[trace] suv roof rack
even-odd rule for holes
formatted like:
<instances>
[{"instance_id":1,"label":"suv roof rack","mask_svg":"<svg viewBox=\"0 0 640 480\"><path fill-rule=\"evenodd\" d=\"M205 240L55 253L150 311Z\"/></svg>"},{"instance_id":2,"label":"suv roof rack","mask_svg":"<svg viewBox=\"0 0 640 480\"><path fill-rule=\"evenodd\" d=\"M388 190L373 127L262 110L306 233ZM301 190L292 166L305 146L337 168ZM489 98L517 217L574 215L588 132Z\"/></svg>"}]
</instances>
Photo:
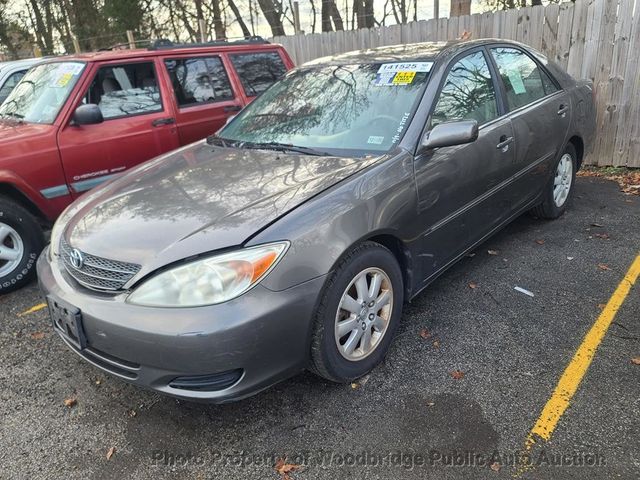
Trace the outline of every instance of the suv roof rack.
<instances>
[{"instance_id":1,"label":"suv roof rack","mask_svg":"<svg viewBox=\"0 0 640 480\"><path fill-rule=\"evenodd\" d=\"M233 41L223 40L218 40L201 43L175 43L167 39L159 39L154 41L149 45L148 50L176 49L179 48L202 48L216 46L245 45L254 44L267 44L271 43L260 36L252 36Z\"/></svg>"}]
</instances>

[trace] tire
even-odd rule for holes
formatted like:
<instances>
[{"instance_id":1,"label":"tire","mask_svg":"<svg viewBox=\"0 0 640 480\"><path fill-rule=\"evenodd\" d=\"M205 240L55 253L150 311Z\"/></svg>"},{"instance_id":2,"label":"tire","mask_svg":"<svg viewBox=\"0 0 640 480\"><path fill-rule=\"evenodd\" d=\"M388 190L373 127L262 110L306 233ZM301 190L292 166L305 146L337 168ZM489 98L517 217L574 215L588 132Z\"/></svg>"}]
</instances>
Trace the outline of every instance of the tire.
<instances>
[{"instance_id":1,"label":"tire","mask_svg":"<svg viewBox=\"0 0 640 480\"><path fill-rule=\"evenodd\" d=\"M384 359L400 321L402 311L404 291L402 271L393 254L386 248L374 242L365 242L351 249L341 260L327 281L320 298L314 319L311 347L311 359L310 370L328 380L339 383L349 382L366 374ZM363 297L357 291L366 291L365 298L355 304L342 298L347 294L354 300ZM359 288L353 282L364 275L367 289ZM378 293L371 296L370 292L374 289L374 276L380 286ZM340 337L337 328L338 320L345 329L345 335ZM352 322L354 329L341 322ZM351 306L351 311L341 308L341 306ZM350 346L355 346L354 350L349 354ZM375 306L375 297L380 304ZM356 340L361 328L360 339ZM365 348L365 338L369 347ZM383 303L386 298L390 303ZM361 305L363 300L366 306Z\"/></svg>"},{"instance_id":2,"label":"tire","mask_svg":"<svg viewBox=\"0 0 640 480\"><path fill-rule=\"evenodd\" d=\"M574 188L577 166L577 156L575 148L572 144L567 144L556 165L554 175L545 187L542 203L530 210L535 217L546 219L556 219L563 215L572 197ZM561 187L567 189L561 197L561 202L556 201L555 191L558 181L562 183ZM571 173L562 170L563 165L571 165ZM569 158L570 156L570 162L566 163Z\"/></svg>"},{"instance_id":3,"label":"tire","mask_svg":"<svg viewBox=\"0 0 640 480\"><path fill-rule=\"evenodd\" d=\"M8 293L22 287L35 277L36 269L36 261L44 246L44 238L42 229L34 216L18 203L4 197L0 197L0 294Z\"/></svg>"}]
</instances>

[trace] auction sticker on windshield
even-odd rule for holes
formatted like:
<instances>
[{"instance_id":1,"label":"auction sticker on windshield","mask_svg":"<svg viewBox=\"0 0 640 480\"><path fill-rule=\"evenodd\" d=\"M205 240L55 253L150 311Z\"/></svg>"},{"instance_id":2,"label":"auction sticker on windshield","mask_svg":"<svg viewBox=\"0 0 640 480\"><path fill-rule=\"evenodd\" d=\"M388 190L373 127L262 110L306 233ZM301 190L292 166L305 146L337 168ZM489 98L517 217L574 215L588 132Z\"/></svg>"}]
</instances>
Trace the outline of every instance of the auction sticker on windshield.
<instances>
[{"instance_id":1,"label":"auction sticker on windshield","mask_svg":"<svg viewBox=\"0 0 640 480\"><path fill-rule=\"evenodd\" d=\"M383 64L379 67L378 74L385 73L410 72L422 72L426 73L430 72L434 62L404 62L402 63L389 63Z\"/></svg>"}]
</instances>

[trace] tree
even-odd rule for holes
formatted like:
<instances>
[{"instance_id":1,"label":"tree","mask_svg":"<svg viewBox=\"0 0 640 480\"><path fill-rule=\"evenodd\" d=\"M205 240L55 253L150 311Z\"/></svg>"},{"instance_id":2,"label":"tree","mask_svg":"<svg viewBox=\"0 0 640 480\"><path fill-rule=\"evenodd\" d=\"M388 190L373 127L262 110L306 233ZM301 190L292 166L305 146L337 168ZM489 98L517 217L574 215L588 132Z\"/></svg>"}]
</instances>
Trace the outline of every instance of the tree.
<instances>
[{"instance_id":1,"label":"tree","mask_svg":"<svg viewBox=\"0 0 640 480\"><path fill-rule=\"evenodd\" d=\"M335 30L337 31L344 30L343 22L340 13L336 4L335 0L322 0L321 15L322 21L321 23L323 32L332 31L334 30L333 25L335 25Z\"/></svg>"},{"instance_id":2,"label":"tree","mask_svg":"<svg viewBox=\"0 0 640 480\"><path fill-rule=\"evenodd\" d=\"M357 20L357 28L373 28L375 24L373 0L354 0L353 7L353 12L354 16Z\"/></svg>"},{"instance_id":3,"label":"tree","mask_svg":"<svg viewBox=\"0 0 640 480\"><path fill-rule=\"evenodd\" d=\"M450 17L461 16L466 15L470 15L471 0L450 0Z\"/></svg>"},{"instance_id":4,"label":"tree","mask_svg":"<svg viewBox=\"0 0 640 480\"><path fill-rule=\"evenodd\" d=\"M280 36L285 35L284 27L282 21L285 12L283 2L278 0L257 0L261 10L271 29L273 36Z\"/></svg>"}]
</instances>

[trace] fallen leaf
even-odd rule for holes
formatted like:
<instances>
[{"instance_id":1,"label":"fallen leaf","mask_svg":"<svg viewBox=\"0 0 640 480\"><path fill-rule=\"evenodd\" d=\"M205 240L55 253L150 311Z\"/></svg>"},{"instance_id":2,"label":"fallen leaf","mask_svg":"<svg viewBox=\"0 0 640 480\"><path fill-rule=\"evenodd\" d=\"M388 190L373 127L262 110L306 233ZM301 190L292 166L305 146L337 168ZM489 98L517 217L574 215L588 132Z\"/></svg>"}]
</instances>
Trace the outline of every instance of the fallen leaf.
<instances>
[{"instance_id":1,"label":"fallen leaf","mask_svg":"<svg viewBox=\"0 0 640 480\"><path fill-rule=\"evenodd\" d=\"M497 472L499 471L501 467L500 463L496 462L495 462L491 464L490 467L491 470Z\"/></svg>"},{"instance_id":2,"label":"fallen leaf","mask_svg":"<svg viewBox=\"0 0 640 480\"><path fill-rule=\"evenodd\" d=\"M466 254L466 257L472 258L477 254L473 253L470 253Z\"/></svg>"},{"instance_id":3,"label":"fallen leaf","mask_svg":"<svg viewBox=\"0 0 640 480\"><path fill-rule=\"evenodd\" d=\"M597 238L604 239L608 239L611 237L606 233L601 233L603 234L597 233L596 232L593 236Z\"/></svg>"},{"instance_id":4,"label":"fallen leaf","mask_svg":"<svg viewBox=\"0 0 640 480\"><path fill-rule=\"evenodd\" d=\"M360 384L356 382L352 382L354 383L351 383L351 388L355 390L356 389L360 388Z\"/></svg>"},{"instance_id":5,"label":"fallen leaf","mask_svg":"<svg viewBox=\"0 0 640 480\"><path fill-rule=\"evenodd\" d=\"M475 289L479 286L474 282L470 282L468 286L472 289Z\"/></svg>"},{"instance_id":6,"label":"fallen leaf","mask_svg":"<svg viewBox=\"0 0 640 480\"><path fill-rule=\"evenodd\" d=\"M545 242L546 241L542 239L539 239L535 240L535 243L539 245L543 245Z\"/></svg>"},{"instance_id":7,"label":"fallen leaf","mask_svg":"<svg viewBox=\"0 0 640 480\"><path fill-rule=\"evenodd\" d=\"M489 250L486 252L490 255L493 255L494 256L499 254L499 251L495 250Z\"/></svg>"},{"instance_id":8,"label":"fallen leaf","mask_svg":"<svg viewBox=\"0 0 640 480\"><path fill-rule=\"evenodd\" d=\"M610 270L612 269L607 265L605 264L598 264L598 268L605 271Z\"/></svg>"},{"instance_id":9,"label":"fallen leaf","mask_svg":"<svg viewBox=\"0 0 640 480\"><path fill-rule=\"evenodd\" d=\"M130 409L132 410L129 410L128 415L130 417L134 417L138 414L137 413L134 409Z\"/></svg>"},{"instance_id":10,"label":"fallen leaf","mask_svg":"<svg viewBox=\"0 0 640 480\"><path fill-rule=\"evenodd\" d=\"M640 356L636 357L635 357L631 359L632 363L636 365L640 365Z\"/></svg>"},{"instance_id":11,"label":"fallen leaf","mask_svg":"<svg viewBox=\"0 0 640 480\"><path fill-rule=\"evenodd\" d=\"M107 451L106 455L106 459L109 460L110 460L115 453L116 451L116 447L112 447Z\"/></svg>"},{"instance_id":12,"label":"fallen leaf","mask_svg":"<svg viewBox=\"0 0 640 480\"><path fill-rule=\"evenodd\" d=\"M570 261L574 259L574 257L570 256L565 257L568 259L566 260L570 260Z\"/></svg>"},{"instance_id":13,"label":"fallen leaf","mask_svg":"<svg viewBox=\"0 0 640 480\"><path fill-rule=\"evenodd\" d=\"M456 370L450 373L453 379L459 380L463 378L465 373L459 370Z\"/></svg>"},{"instance_id":14,"label":"fallen leaf","mask_svg":"<svg viewBox=\"0 0 640 480\"><path fill-rule=\"evenodd\" d=\"M440 342L437 340L435 340L433 341L433 345L435 348L439 348L440 346Z\"/></svg>"},{"instance_id":15,"label":"fallen leaf","mask_svg":"<svg viewBox=\"0 0 640 480\"><path fill-rule=\"evenodd\" d=\"M434 402L428 402L425 404L429 407L431 407L435 406L435 403Z\"/></svg>"},{"instance_id":16,"label":"fallen leaf","mask_svg":"<svg viewBox=\"0 0 640 480\"><path fill-rule=\"evenodd\" d=\"M302 467L296 464L286 463L286 458L279 458L273 468L281 475L284 480L290 480L290 473L298 470Z\"/></svg>"},{"instance_id":17,"label":"fallen leaf","mask_svg":"<svg viewBox=\"0 0 640 480\"><path fill-rule=\"evenodd\" d=\"M603 225L598 223L591 223L591 226L596 227L603 228Z\"/></svg>"},{"instance_id":18,"label":"fallen leaf","mask_svg":"<svg viewBox=\"0 0 640 480\"><path fill-rule=\"evenodd\" d=\"M47 307L47 303L41 303L32 307L27 310L20 313L17 315L20 317L36 312L43 309Z\"/></svg>"},{"instance_id":19,"label":"fallen leaf","mask_svg":"<svg viewBox=\"0 0 640 480\"><path fill-rule=\"evenodd\" d=\"M597 305L598 309L602 310L603 309L605 308L606 304L602 303L601 303Z\"/></svg>"},{"instance_id":20,"label":"fallen leaf","mask_svg":"<svg viewBox=\"0 0 640 480\"><path fill-rule=\"evenodd\" d=\"M420 330L419 335L421 338L426 339L430 338L431 337L431 333L425 328L424 328Z\"/></svg>"},{"instance_id":21,"label":"fallen leaf","mask_svg":"<svg viewBox=\"0 0 640 480\"><path fill-rule=\"evenodd\" d=\"M101 385L102 381L101 379L96 379L95 382L96 385Z\"/></svg>"},{"instance_id":22,"label":"fallen leaf","mask_svg":"<svg viewBox=\"0 0 640 480\"><path fill-rule=\"evenodd\" d=\"M39 332L32 332L30 335L30 337L34 340L40 340L44 338L45 334L43 332L37 331Z\"/></svg>"},{"instance_id":23,"label":"fallen leaf","mask_svg":"<svg viewBox=\"0 0 640 480\"><path fill-rule=\"evenodd\" d=\"M74 397L65 398L63 402L65 406L70 408L74 407L77 403L77 401Z\"/></svg>"}]
</instances>

